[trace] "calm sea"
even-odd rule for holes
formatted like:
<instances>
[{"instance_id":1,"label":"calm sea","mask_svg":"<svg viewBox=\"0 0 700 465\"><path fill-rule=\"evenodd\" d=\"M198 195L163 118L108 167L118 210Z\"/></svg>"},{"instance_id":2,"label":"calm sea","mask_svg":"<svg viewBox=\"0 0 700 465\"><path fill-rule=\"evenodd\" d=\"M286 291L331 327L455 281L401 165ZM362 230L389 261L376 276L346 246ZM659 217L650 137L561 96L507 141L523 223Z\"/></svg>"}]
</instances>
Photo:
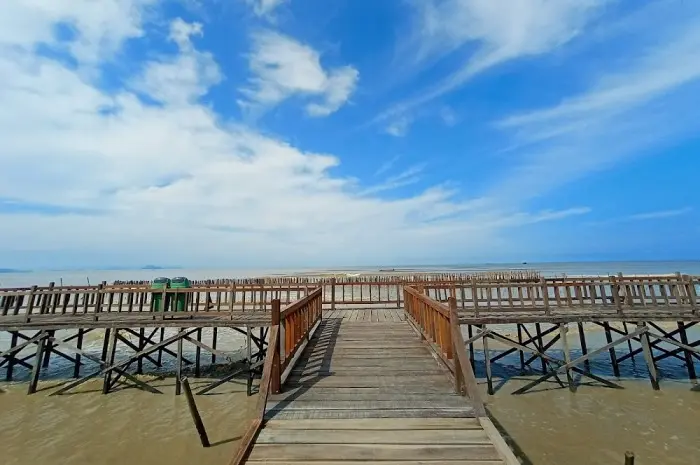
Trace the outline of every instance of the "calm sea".
<instances>
[{"instance_id":1,"label":"calm sea","mask_svg":"<svg viewBox=\"0 0 700 465\"><path fill-rule=\"evenodd\" d=\"M605 276L618 273L629 274L665 274L679 272L686 274L700 275L700 261L657 261L653 262L572 262L550 263L519 263L415 266L349 267L342 267L323 269L300 268L296 269L244 269L240 268L196 269L192 268L149 270L138 269L126 270L46 270L16 273L0 273L0 287L16 287L36 285L45 285L51 282L67 285L97 284L103 281L110 282L117 280L149 280L161 276L170 277L185 276L191 279L238 278L280 275L308 275L330 273L346 274L369 273L377 273L381 270L393 270L397 272L472 272L506 270L537 270L548 276L575 275L598 275Z\"/></svg>"}]
</instances>

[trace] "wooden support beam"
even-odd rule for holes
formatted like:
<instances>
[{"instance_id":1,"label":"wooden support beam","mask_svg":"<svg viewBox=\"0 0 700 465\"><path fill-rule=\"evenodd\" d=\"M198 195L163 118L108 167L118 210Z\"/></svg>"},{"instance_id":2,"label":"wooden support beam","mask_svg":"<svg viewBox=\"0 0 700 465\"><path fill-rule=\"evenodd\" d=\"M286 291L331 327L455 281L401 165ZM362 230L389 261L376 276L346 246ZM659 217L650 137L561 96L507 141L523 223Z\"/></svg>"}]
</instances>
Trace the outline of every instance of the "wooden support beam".
<instances>
[{"instance_id":1,"label":"wooden support beam","mask_svg":"<svg viewBox=\"0 0 700 465\"><path fill-rule=\"evenodd\" d=\"M43 330L39 332L40 337L36 343L37 348L32 371L30 381L28 388L28 394L32 394L36 392L37 387L41 369L42 365L42 360L44 353L45 340L46 334Z\"/></svg>"},{"instance_id":2,"label":"wooden support beam","mask_svg":"<svg viewBox=\"0 0 700 465\"><path fill-rule=\"evenodd\" d=\"M103 375L108 372L118 370L127 365L132 361L141 356L157 351L162 347L170 344L176 341L180 338L193 333L196 329L187 329L189 330L179 331L177 334L165 339L159 343L143 350L123 361L114 364L108 367L103 368L98 371L89 374L64 386L59 390L50 395L59 395L81 384L96 376Z\"/></svg>"},{"instance_id":3,"label":"wooden support beam","mask_svg":"<svg viewBox=\"0 0 700 465\"><path fill-rule=\"evenodd\" d=\"M644 357L647 363L648 370L651 383L654 390L660 390L657 372L654 359L653 354L649 345L649 336L646 330L641 336L640 336ZM646 325L643 323L638 324L638 328L644 328L646 329Z\"/></svg>"},{"instance_id":4,"label":"wooden support beam","mask_svg":"<svg viewBox=\"0 0 700 465\"><path fill-rule=\"evenodd\" d=\"M108 366L106 361L99 358L83 350L68 344L69 338L61 341L52 336L52 343L56 346L64 346L79 355L98 364L100 367L104 368ZM138 387L153 393L162 394L162 392L135 377L135 376L129 374L124 370L117 369L113 370L120 376L123 376L131 381ZM110 384L114 385L117 379L117 378L114 378ZM130 363L134 361L133 358Z\"/></svg>"},{"instance_id":5,"label":"wooden support beam","mask_svg":"<svg viewBox=\"0 0 700 465\"><path fill-rule=\"evenodd\" d=\"M109 358L105 358L106 364L109 365L113 365L115 360L116 353L117 337L119 330L115 328L111 332L109 336L108 347L107 353ZM102 393L106 395L111 387L111 379L112 371L108 371L104 373L104 379Z\"/></svg>"},{"instance_id":6,"label":"wooden support beam","mask_svg":"<svg viewBox=\"0 0 700 465\"><path fill-rule=\"evenodd\" d=\"M186 377L181 380L182 387L185 393L190 413L192 417L202 445L204 447L210 447L210 444L207 433L195 402L188 379Z\"/></svg>"},{"instance_id":7,"label":"wooden support beam","mask_svg":"<svg viewBox=\"0 0 700 465\"><path fill-rule=\"evenodd\" d=\"M567 381L569 388L571 392L575 392L576 388L574 384L573 379L569 365L571 361L570 356L568 340L567 336L568 330L567 325L563 323L559 325L560 338L562 343L562 348L564 357L565 365L564 365L566 373Z\"/></svg>"}]
</instances>

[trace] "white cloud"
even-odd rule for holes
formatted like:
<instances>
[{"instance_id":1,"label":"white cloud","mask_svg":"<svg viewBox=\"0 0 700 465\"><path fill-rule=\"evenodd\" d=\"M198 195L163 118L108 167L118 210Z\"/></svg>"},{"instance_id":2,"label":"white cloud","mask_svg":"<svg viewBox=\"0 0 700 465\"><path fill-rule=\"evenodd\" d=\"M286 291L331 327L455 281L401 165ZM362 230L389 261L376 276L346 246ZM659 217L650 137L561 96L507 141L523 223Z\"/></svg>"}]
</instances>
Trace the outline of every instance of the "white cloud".
<instances>
[{"instance_id":1,"label":"white cloud","mask_svg":"<svg viewBox=\"0 0 700 465\"><path fill-rule=\"evenodd\" d=\"M195 101L207 93L210 87L220 82L222 77L217 64L210 53L200 52L195 49L191 41L191 36L202 36L202 25L198 23L187 23L179 18L171 22L169 39L178 45L180 53L173 57L165 57L158 61L151 61L142 75L134 81L134 88L161 102L166 102L171 104Z\"/></svg>"},{"instance_id":2,"label":"white cloud","mask_svg":"<svg viewBox=\"0 0 700 465\"><path fill-rule=\"evenodd\" d=\"M191 38L203 32L201 26L179 20L171 21L169 38L179 46L176 53L147 61L125 88L104 90L77 69L34 52L36 43L51 41L51 30L64 14L52 16L17 48L14 37L0 42L0 74L5 79L0 90L0 199L12 199L16 210L24 205L27 212L0 212L0 250L7 266L26 268L37 266L86 265L164 263L191 266L303 266L381 262L433 261L445 257L481 257L490 249L506 255L527 240L520 231L507 239L509 228L583 213L579 210L525 214L462 198L458 192L435 186L390 200L376 194L415 181L421 170L413 168L391 177L369 194L352 179L330 173L341 161L332 155L308 152L219 117L212 109L197 100L223 77L210 53L198 50ZM292 66L288 76L295 93L304 88L317 96L337 72ZM109 39L116 44L144 34L139 8L103 20L134 25ZM95 54L80 54L78 59L95 67ZM15 19L19 23L35 18L29 10ZM85 42L86 50L101 50L101 38L97 44ZM56 214L37 214L31 203ZM300 77L310 73L315 86ZM120 29L106 23L105 30Z\"/></svg>"},{"instance_id":3,"label":"white cloud","mask_svg":"<svg viewBox=\"0 0 700 465\"><path fill-rule=\"evenodd\" d=\"M688 12L685 21L670 23L663 29L654 29L652 33L657 39L652 46L628 52L624 66L613 70L602 70L590 89L576 96L566 98L552 107L506 117L499 122L498 126L513 133L516 143L510 150L511 159L518 160L514 167L493 190L504 195L517 195L522 199L543 194L556 187L599 170L610 167L628 158L640 156L671 141L682 140L700 130L700 121L696 100L687 97L697 95L700 77L700 16ZM649 31L651 26L658 23L659 16L655 15L636 25ZM688 9L700 14L698 4L687 4ZM623 36L611 38L618 41L625 40ZM669 9L675 2L668 2Z\"/></svg>"},{"instance_id":4,"label":"white cloud","mask_svg":"<svg viewBox=\"0 0 700 465\"><path fill-rule=\"evenodd\" d=\"M64 48L83 64L92 63L109 58L120 49L124 41L141 36L143 32L141 26L144 17L148 15L150 6L157 0L54 0L50 1L34 0L9 0L3 2L0 18L0 44L8 46L31 47L40 43L50 43L60 48ZM56 25L61 25L76 35L70 42L56 40Z\"/></svg>"},{"instance_id":5,"label":"white cloud","mask_svg":"<svg viewBox=\"0 0 700 465\"><path fill-rule=\"evenodd\" d=\"M687 215L693 211L693 207L686 207L682 208L645 212L611 218L606 220L594 221L587 223L592 226L598 226L613 225L622 223L643 221L664 220L671 218Z\"/></svg>"},{"instance_id":6,"label":"white cloud","mask_svg":"<svg viewBox=\"0 0 700 465\"><path fill-rule=\"evenodd\" d=\"M461 86L475 75L503 62L523 57L539 55L551 52L579 35L586 25L602 6L612 0L417 0L412 3L417 14L411 38L406 42L410 55L417 63L440 58L468 46L461 64L444 78L418 95L396 104L377 116L374 121L381 121L395 117L448 93Z\"/></svg>"},{"instance_id":7,"label":"white cloud","mask_svg":"<svg viewBox=\"0 0 700 465\"><path fill-rule=\"evenodd\" d=\"M311 116L326 116L336 111L346 103L355 89L359 76L358 71L350 65L326 70L322 67L319 54L316 50L289 37L270 31L265 31L253 35L253 47L250 55L249 64L253 76L250 80L251 87L241 90L252 103L267 107L275 105L293 96L299 96L313 99L306 106L307 113Z\"/></svg>"},{"instance_id":8,"label":"white cloud","mask_svg":"<svg viewBox=\"0 0 700 465\"><path fill-rule=\"evenodd\" d=\"M659 219L664 219L679 216L685 215L693 211L691 207L686 207L678 209L657 211L640 213L632 215L626 218L632 221L639 221Z\"/></svg>"},{"instance_id":9,"label":"white cloud","mask_svg":"<svg viewBox=\"0 0 700 465\"><path fill-rule=\"evenodd\" d=\"M246 3L250 5L253 9L254 13L258 16L268 16L277 8L289 0L246 0Z\"/></svg>"},{"instance_id":10,"label":"white cloud","mask_svg":"<svg viewBox=\"0 0 700 465\"><path fill-rule=\"evenodd\" d=\"M420 179L420 173L424 170L425 166L423 165L417 165L411 167L396 175L390 177L380 184L368 188L361 192L361 195L375 194L384 191L393 190L402 187L417 183Z\"/></svg>"},{"instance_id":11,"label":"white cloud","mask_svg":"<svg viewBox=\"0 0 700 465\"><path fill-rule=\"evenodd\" d=\"M386 128L385 132L390 135L397 137L403 137L407 135L412 121L409 117L403 116L390 123Z\"/></svg>"}]
</instances>

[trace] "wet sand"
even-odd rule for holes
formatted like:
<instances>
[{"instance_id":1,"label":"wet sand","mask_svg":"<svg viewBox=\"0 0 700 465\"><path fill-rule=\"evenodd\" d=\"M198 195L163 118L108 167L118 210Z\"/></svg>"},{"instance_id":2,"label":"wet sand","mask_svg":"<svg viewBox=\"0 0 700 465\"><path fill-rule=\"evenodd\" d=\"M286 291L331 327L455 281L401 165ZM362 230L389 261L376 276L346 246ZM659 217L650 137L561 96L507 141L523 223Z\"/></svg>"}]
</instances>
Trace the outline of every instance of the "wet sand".
<instances>
[{"instance_id":1,"label":"wet sand","mask_svg":"<svg viewBox=\"0 0 700 465\"><path fill-rule=\"evenodd\" d=\"M700 390L687 382L662 381L662 391L654 392L647 380L626 380L621 383L625 389L611 389L599 386L580 386L575 394L555 383L544 383L531 392L523 395L511 395L513 391L525 384L525 379L511 380L493 396L486 396L484 384L483 395L488 404L488 409L529 460L522 462L540 465L600 465L623 464L625 450L635 451L637 465L683 465L700 464Z\"/></svg>"},{"instance_id":2,"label":"wet sand","mask_svg":"<svg viewBox=\"0 0 700 465\"><path fill-rule=\"evenodd\" d=\"M152 383L165 394L160 395L144 392L131 388L103 395L99 392L102 381L89 382L71 395L47 397L48 390L27 397L25 385L10 386L0 397L0 436L2 440L1 463L5 465L114 464L222 465L230 461L253 414L257 395L247 397L245 381L229 383L216 390L216 394L196 396L196 401L213 446L205 449L201 446L184 397L174 395L174 383L172 378ZM191 384L194 388L204 381L191 379ZM39 386L44 389L56 382L47 382Z\"/></svg>"}]
</instances>

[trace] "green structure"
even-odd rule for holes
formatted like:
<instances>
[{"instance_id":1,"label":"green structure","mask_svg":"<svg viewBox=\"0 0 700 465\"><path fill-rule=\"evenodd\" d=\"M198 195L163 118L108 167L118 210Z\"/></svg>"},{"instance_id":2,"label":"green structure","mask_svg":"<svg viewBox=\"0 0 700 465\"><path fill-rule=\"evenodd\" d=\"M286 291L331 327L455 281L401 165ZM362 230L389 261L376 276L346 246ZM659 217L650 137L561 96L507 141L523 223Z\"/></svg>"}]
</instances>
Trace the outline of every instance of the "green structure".
<instances>
[{"instance_id":1,"label":"green structure","mask_svg":"<svg viewBox=\"0 0 700 465\"><path fill-rule=\"evenodd\" d=\"M188 278L184 277L174 277L170 282L170 289L187 289L191 287L191 284ZM185 293L180 293L176 295L174 304L173 311L185 311L187 306L187 298L189 294Z\"/></svg>"},{"instance_id":2,"label":"green structure","mask_svg":"<svg viewBox=\"0 0 700 465\"><path fill-rule=\"evenodd\" d=\"M170 297L166 292L165 297L165 302L163 302L163 293L161 292L159 293L153 293L153 310L158 312L159 311L164 311L168 310ZM152 289L166 289L170 288L171 282L170 278L163 277L159 277L154 279L151 286Z\"/></svg>"}]
</instances>

